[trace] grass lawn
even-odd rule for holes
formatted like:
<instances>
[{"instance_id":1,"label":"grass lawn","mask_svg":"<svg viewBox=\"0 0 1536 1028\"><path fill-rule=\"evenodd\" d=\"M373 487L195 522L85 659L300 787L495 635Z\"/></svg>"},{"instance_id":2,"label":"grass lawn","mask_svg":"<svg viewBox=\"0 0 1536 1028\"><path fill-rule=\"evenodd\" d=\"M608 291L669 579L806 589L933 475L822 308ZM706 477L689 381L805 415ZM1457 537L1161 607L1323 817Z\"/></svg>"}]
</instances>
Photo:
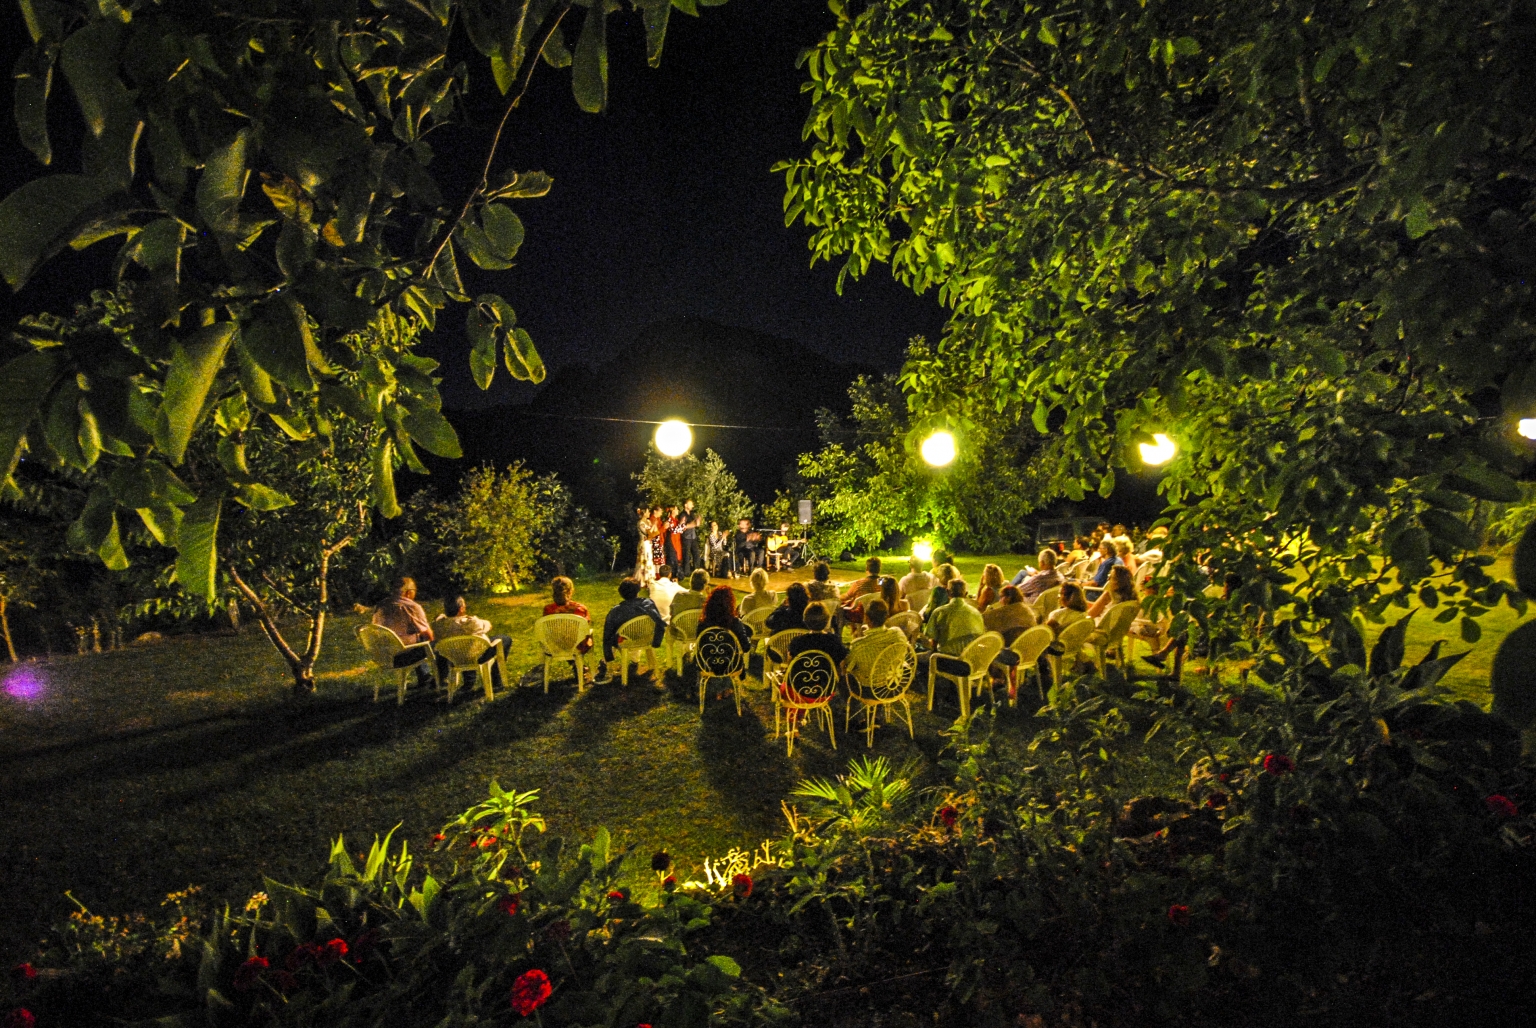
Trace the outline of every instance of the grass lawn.
<instances>
[{"instance_id":1,"label":"grass lawn","mask_svg":"<svg viewBox=\"0 0 1536 1028\"><path fill-rule=\"evenodd\" d=\"M541 594L478 599L470 608L517 641L508 668L522 686L487 705L474 689L463 690L452 707L415 696L397 707L387 684L379 703L369 702L376 679L352 633L358 617L337 618L328 631L315 700L294 704L282 663L253 625L239 635L184 637L101 655L55 657L0 674L0 865L6 869L6 903L0 905L0 959L23 960L45 925L61 921L71 908L64 890L102 914L153 909L166 893L195 882L214 897L238 902L261 886L260 876L304 881L323 865L331 838L342 832L355 851L395 825L418 855L441 823L483 796L492 778L509 788L537 789L551 831L582 838L602 824L634 848L634 881L649 881L649 854L664 847L678 860L681 875L698 875L701 861L735 846L751 848L782 828L781 803L800 778L840 773L849 757L866 752L860 735L840 736L835 753L822 735L806 731L791 761L773 738L771 709L760 692L740 719L729 700L711 701L701 720L692 675L656 688L647 677L577 693L564 675L544 694L529 629L545 601ZM954 712L952 699L934 715L916 705L917 741L896 727L881 725L874 750L899 764L911 756L932 770ZM1513 612L1501 609L1484 619L1484 641L1447 681L1457 693L1484 703L1493 644L1515 623ZM581 583L578 594L598 622L617 598L613 578ZM1410 636L1410 657L1456 629L1418 616ZM989 560L1012 574L1022 557L962 557L956 562L972 583ZM1025 704L1004 719L1004 728L1026 739L1031 732ZM838 566L836 580L858 577L861 563Z\"/></svg>"}]
</instances>

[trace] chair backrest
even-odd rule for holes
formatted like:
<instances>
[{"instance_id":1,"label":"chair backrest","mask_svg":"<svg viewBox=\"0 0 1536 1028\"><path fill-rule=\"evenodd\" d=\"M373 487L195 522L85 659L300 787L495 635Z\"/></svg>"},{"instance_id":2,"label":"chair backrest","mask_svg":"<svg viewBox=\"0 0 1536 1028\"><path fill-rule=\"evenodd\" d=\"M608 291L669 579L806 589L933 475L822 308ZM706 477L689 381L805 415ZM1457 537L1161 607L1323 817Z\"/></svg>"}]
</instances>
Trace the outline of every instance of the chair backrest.
<instances>
[{"instance_id":1,"label":"chair backrest","mask_svg":"<svg viewBox=\"0 0 1536 1028\"><path fill-rule=\"evenodd\" d=\"M967 645L959 658L969 664L973 674L979 674L986 670L1004 647L1002 636L996 632L986 632Z\"/></svg>"},{"instance_id":2,"label":"chair backrest","mask_svg":"<svg viewBox=\"0 0 1536 1028\"><path fill-rule=\"evenodd\" d=\"M921 627L921 615L915 611L907 611L891 615L886 622L887 626L899 628L910 638L918 633Z\"/></svg>"},{"instance_id":3,"label":"chair backrest","mask_svg":"<svg viewBox=\"0 0 1536 1028\"><path fill-rule=\"evenodd\" d=\"M801 635L808 634L806 629L785 629L769 637L766 643L767 647L778 653L787 653L789 641Z\"/></svg>"},{"instance_id":4,"label":"chair backrest","mask_svg":"<svg viewBox=\"0 0 1536 1028\"><path fill-rule=\"evenodd\" d=\"M1054 610L1059 606L1060 587L1052 587L1039 594L1034 603L1034 608L1037 618L1043 622L1049 615Z\"/></svg>"},{"instance_id":5,"label":"chair backrest","mask_svg":"<svg viewBox=\"0 0 1536 1028\"><path fill-rule=\"evenodd\" d=\"M748 613L754 613L758 611L771 612L779 603L781 598L777 593L770 591L765 594L764 602L758 603L753 593L749 593L740 600L740 618L746 622Z\"/></svg>"},{"instance_id":6,"label":"chair backrest","mask_svg":"<svg viewBox=\"0 0 1536 1028\"><path fill-rule=\"evenodd\" d=\"M405 648L401 640L387 627L371 624L359 625L356 631L357 637L372 661L381 667L388 668L392 667L394 657Z\"/></svg>"},{"instance_id":7,"label":"chair backrest","mask_svg":"<svg viewBox=\"0 0 1536 1028\"><path fill-rule=\"evenodd\" d=\"M450 637L439 641L435 646L435 652L454 666L472 666L491 644L487 637L464 635Z\"/></svg>"},{"instance_id":8,"label":"chair backrest","mask_svg":"<svg viewBox=\"0 0 1536 1028\"><path fill-rule=\"evenodd\" d=\"M1140 611L1140 603L1134 600L1113 604L1100 619L1099 628L1105 635L1105 646L1113 646L1126 635L1131 624Z\"/></svg>"},{"instance_id":9,"label":"chair backrest","mask_svg":"<svg viewBox=\"0 0 1536 1028\"><path fill-rule=\"evenodd\" d=\"M654 638L655 623L648 615L641 615L624 622L620 627L618 633L621 645L650 646L650 640Z\"/></svg>"},{"instance_id":10,"label":"chair backrest","mask_svg":"<svg viewBox=\"0 0 1536 1028\"><path fill-rule=\"evenodd\" d=\"M1027 630L1014 640L1009 648L1020 657L1020 667L1027 667L1035 662L1055 640L1055 634L1049 626L1039 625Z\"/></svg>"},{"instance_id":11,"label":"chair backrest","mask_svg":"<svg viewBox=\"0 0 1536 1028\"><path fill-rule=\"evenodd\" d=\"M592 627L589 620L578 614L547 614L534 622L534 637L544 651L552 655L574 653L583 641L592 634Z\"/></svg>"},{"instance_id":12,"label":"chair backrest","mask_svg":"<svg viewBox=\"0 0 1536 1028\"><path fill-rule=\"evenodd\" d=\"M699 632L695 646L695 657L700 674L712 677L731 677L741 672L745 666L745 660L738 638L729 630L719 626L710 626Z\"/></svg>"},{"instance_id":13,"label":"chair backrest","mask_svg":"<svg viewBox=\"0 0 1536 1028\"><path fill-rule=\"evenodd\" d=\"M835 694L838 676L836 664L828 654L818 650L808 650L793 658L788 665L783 684L788 700L798 704L816 704L829 702Z\"/></svg>"},{"instance_id":14,"label":"chair backrest","mask_svg":"<svg viewBox=\"0 0 1536 1028\"><path fill-rule=\"evenodd\" d=\"M878 591L872 591L861 594L854 598L853 603L861 609L874 600L882 598Z\"/></svg>"},{"instance_id":15,"label":"chair backrest","mask_svg":"<svg viewBox=\"0 0 1536 1028\"><path fill-rule=\"evenodd\" d=\"M1062 656L1063 662L1069 664L1075 660L1088 637L1097 627L1092 619L1084 617L1067 626L1058 637L1064 651Z\"/></svg>"},{"instance_id":16,"label":"chair backrest","mask_svg":"<svg viewBox=\"0 0 1536 1028\"><path fill-rule=\"evenodd\" d=\"M894 700L907 692L915 673L916 657L913 648L902 640L883 647L875 661L865 691L876 701Z\"/></svg>"},{"instance_id":17,"label":"chair backrest","mask_svg":"<svg viewBox=\"0 0 1536 1028\"><path fill-rule=\"evenodd\" d=\"M698 632L698 623L703 612L701 608L693 608L674 613L669 626L685 640L692 640Z\"/></svg>"},{"instance_id":18,"label":"chair backrest","mask_svg":"<svg viewBox=\"0 0 1536 1028\"><path fill-rule=\"evenodd\" d=\"M927 603L931 595L932 589L917 589L907 592L906 598L910 610L916 612L920 613Z\"/></svg>"},{"instance_id":19,"label":"chair backrest","mask_svg":"<svg viewBox=\"0 0 1536 1028\"><path fill-rule=\"evenodd\" d=\"M819 603L827 612L830 624L832 619L837 615L840 609L840 605L839 600L835 599L826 599L812 602Z\"/></svg>"},{"instance_id":20,"label":"chair backrest","mask_svg":"<svg viewBox=\"0 0 1536 1028\"><path fill-rule=\"evenodd\" d=\"M761 637L764 633L765 622L772 612L774 606L762 606L751 610L741 615L741 620L752 629L754 638Z\"/></svg>"}]
</instances>

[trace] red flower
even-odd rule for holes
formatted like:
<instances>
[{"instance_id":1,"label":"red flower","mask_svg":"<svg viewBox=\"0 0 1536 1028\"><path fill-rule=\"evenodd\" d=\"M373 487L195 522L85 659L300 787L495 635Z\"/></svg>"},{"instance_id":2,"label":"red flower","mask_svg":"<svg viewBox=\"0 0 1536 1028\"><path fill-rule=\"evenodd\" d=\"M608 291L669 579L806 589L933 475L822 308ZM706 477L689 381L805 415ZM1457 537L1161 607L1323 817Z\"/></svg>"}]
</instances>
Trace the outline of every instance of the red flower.
<instances>
[{"instance_id":1,"label":"red flower","mask_svg":"<svg viewBox=\"0 0 1536 1028\"><path fill-rule=\"evenodd\" d=\"M265 957L253 956L243 962L236 971L233 980L233 988L238 991L247 991L256 986L261 976L270 967L269 962Z\"/></svg>"},{"instance_id":2,"label":"red flower","mask_svg":"<svg viewBox=\"0 0 1536 1028\"><path fill-rule=\"evenodd\" d=\"M19 982L25 984L36 980L38 976L38 972L30 962L25 962L14 967L12 971L13 978Z\"/></svg>"},{"instance_id":3,"label":"red flower","mask_svg":"<svg viewBox=\"0 0 1536 1028\"><path fill-rule=\"evenodd\" d=\"M469 848L478 848L479 844L478 840L474 838L470 838L468 842Z\"/></svg>"},{"instance_id":4,"label":"red flower","mask_svg":"<svg viewBox=\"0 0 1536 1028\"><path fill-rule=\"evenodd\" d=\"M1221 772L1218 776L1218 780L1222 782L1228 782L1230 777L1228 772Z\"/></svg>"},{"instance_id":5,"label":"red flower","mask_svg":"<svg viewBox=\"0 0 1536 1028\"><path fill-rule=\"evenodd\" d=\"M670 891L676 888L677 882L675 876L669 875L663 880L662 885L665 890Z\"/></svg>"},{"instance_id":6,"label":"red flower","mask_svg":"<svg viewBox=\"0 0 1536 1028\"><path fill-rule=\"evenodd\" d=\"M1282 776L1295 770L1295 763L1288 755L1272 753L1264 756L1263 767L1265 772L1274 776Z\"/></svg>"},{"instance_id":7,"label":"red flower","mask_svg":"<svg viewBox=\"0 0 1536 1028\"><path fill-rule=\"evenodd\" d=\"M1218 920L1224 921L1228 916L1230 911L1230 903L1226 898L1218 896L1208 901L1207 908L1216 916Z\"/></svg>"},{"instance_id":8,"label":"red flower","mask_svg":"<svg viewBox=\"0 0 1536 1028\"><path fill-rule=\"evenodd\" d=\"M443 833L437 833L432 836L430 847L434 849L436 845L444 841L446 837Z\"/></svg>"},{"instance_id":9,"label":"red flower","mask_svg":"<svg viewBox=\"0 0 1536 1028\"><path fill-rule=\"evenodd\" d=\"M1225 711L1230 713L1236 707L1236 697L1229 697L1225 700L1224 707Z\"/></svg>"},{"instance_id":10,"label":"red flower","mask_svg":"<svg viewBox=\"0 0 1536 1028\"><path fill-rule=\"evenodd\" d=\"M627 898L622 891L615 890L608 893L607 897L610 901L621 902L625 901Z\"/></svg>"},{"instance_id":11,"label":"red flower","mask_svg":"<svg viewBox=\"0 0 1536 1028\"><path fill-rule=\"evenodd\" d=\"M347 955L349 947L345 940L340 938L335 938L316 948L315 958L318 965L323 967L336 963Z\"/></svg>"},{"instance_id":12,"label":"red flower","mask_svg":"<svg viewBox=\"0 0 1536 1028\"><path fill-rule=\"evenodd\" d=\"M1484 802L1487 809L1492 813L1504 818L1515 818L1519 812L1515 803L1502 794L1493 794L1485 798Z\"/></svg>"},{"instance_id":13,"label":"red flower","mask_svg":"<svg viewBox=\"0 0 1536 1028\"><path fill-rule=\"evenodd\" d=\"M1187 927L1190 923L1190 910L1188 906L1183 904L1172 904L1167 911L1167 916L1170 922L1178 927Z\"/></svg>"},{"instance_id":14,"label":"red flower","mask_svg":"<svg viewBox=\"0 0 1536 1028\"><path fill-rule=\"evenodd\" d=\"M279 970L272 973L272 978L283 992L290 992L297 988L297 981L294 975L286 970Z\"/></svg>"},{"instance_id":15,"label":"red flower","mask_svg":"<svg viewBox=\"0 0 1536 1028\"><path fill-rule=\"evenodd\" d=\"M738 873L732 876L731 882L734 895L739 899L744 899L750 896L753 890L753 880L749 874L743 873Z\"/></svg>"},{"instance_id":16,"label":"red flower","mask_svg":"<svg viewBox=\"0 0 1536 1028\"><path fill-rule=\"evenodd\" d=\"M511 990L510 1001L513 1010L523 1017L527 1017L546 1003L553 991L547 974L538 968L526 972L516 979Z\"/></svg>"},{"instance_id":17,"label":"red flower","mask_svg":"<svg viewBox=\"0 0 1536 1028\"><path fill-rule=\"evenodd\" d=\"M497 905L499 909L509 916L516 916L520 908L520 894L510 894L499 900Z\"/></svg>"},{"instance_id":18,"label":"red flower","mask_svg":"<svg viewBox=\"0 0 1536 1028\"><path fill-rule=\"evenodd\" d=\"M13 1008L6 1016L3 1028L34 1028L36 1020L33 1014L25 1008Z\"/></svg>"},{"instance_id":19,"label":"red flower","mask_svg":"<svg viewBox=\"0 0 1536 1028\"><path fill-rule=\"evenodd\" d=\"M950 805L945 805L938 810L937 816L946 829L950 829L954 827L958 820L959 814L958 810L954 807Z\"/></svg>"}]
</instances>

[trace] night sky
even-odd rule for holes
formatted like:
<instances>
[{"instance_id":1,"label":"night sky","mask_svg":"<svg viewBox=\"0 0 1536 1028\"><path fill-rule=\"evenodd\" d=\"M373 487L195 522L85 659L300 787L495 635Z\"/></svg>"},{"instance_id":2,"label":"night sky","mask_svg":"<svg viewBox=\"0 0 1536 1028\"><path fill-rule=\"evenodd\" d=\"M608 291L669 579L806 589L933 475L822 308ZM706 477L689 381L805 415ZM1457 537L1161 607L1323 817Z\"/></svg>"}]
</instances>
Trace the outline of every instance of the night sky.
<instances>
[{"instance_id":1,"label":"night sky","mask_svg":"<svg viewBox=\"0 0 1536 1028\"><path fill-rule=\"evenodd\" d=\"M629 343L648 324L670 317L699 316L796 340L841 361L888 369L899 365L904 342L913 334L937 335L944 314L932 296L915 297L880 268L836 296L836 266L810 269L805 229L782 226L783 179L768 170L775 161L808 152L800 133L808 105L795 57L833 24L822 0L732 0L693 19L674 10L661 69L646 66L639 17L626 10L610 18L610 109L600 116L581 113L570 94L569 72L540 66L496 166L546 170L556 181L550 196L517 205L528 231L517 267L504 273L478 273L471 289L500 291L513 305L552 370L573 363L596 363ZM469 383L459 309L449 311L428 349L444 361L448 406L473 406L521 398L503 374L488 395ZM477 173L497 94L486 80L471 78L485 104L472 131L432 137L439 157L434 169L449 189ZM17 141L6 97L0 185L7 191L40 169ZM25 34L15 4L5 3L0 32L8 68ZM58 305L54 289L28 289L5 304L15 310ZM471 74L489 75L481 58L473 54ZM53 102L73 104L60 81Z\"/></svg>"}]
</instances>

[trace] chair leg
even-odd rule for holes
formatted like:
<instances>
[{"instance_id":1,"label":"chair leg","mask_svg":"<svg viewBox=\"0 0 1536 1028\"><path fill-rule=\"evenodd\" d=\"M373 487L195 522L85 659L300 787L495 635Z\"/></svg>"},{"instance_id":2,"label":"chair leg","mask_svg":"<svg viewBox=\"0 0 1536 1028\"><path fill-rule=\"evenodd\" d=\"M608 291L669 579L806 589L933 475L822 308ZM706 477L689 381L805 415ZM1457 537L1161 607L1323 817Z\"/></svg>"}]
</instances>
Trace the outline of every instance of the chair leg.
<instances>
[{"instance_id":1,"label":"chair leg","mask_svg":"<svg viewBox=\"0 0 1536 1028\"><path fill-rule=\"evenodd\" d=\"M629 678L629 651L625 650L621 650L620 658L621 662L621 686L627 687Z\"/></svg>"},{"instance_id":2,"label":"chair leg","mask_svg":"<svg viewBox=\"0 0 1536 1028\"><path fill-rule=\"evenodd\" d=\"M831 747L834 751L836 750L835 731L835 719L832 713L829 702L822 709L827 725Z\"/></svg>"},{"instance_id":3,"label":"chair leg","mask_svg":"<svg viewBox=\"0 0 1536 1028\"><path fill-rule=\"evenodd\" d=\"M577 682L578 694L584 691L585 685L585 678L584 655L578 651L575 656L573 662L575 667Z\"/></svg>"},{"instance_id":4,"label":"chair leg","mask_svg":"<svg viewBox=\"0 0 1536 1028\"><path fill-rule=\"evenodd\" d=\"M400 669L397 673L397 705L403 705L406 697L407 685L408 669Z\"/></svg>"},{"instance_id":5,"label":"chair leg","mask_svg":"<svg viewBox=\"0 0 1536 1028\"><path fill-rule=\"evenodd\" d=\"M704 712L708 678L701 672L698 678L699 686L699 709L701 716Z\"/></svg>"},{"instance_id":6,"label":"chair leg","mask_svg":"<svg viewBox=\"0 0 1536 1028\"><path fill-rule=\"evenodd\" d=\"M547 695L549 691L550 677L550 668L553 657L547 654L544 659L543 670L543 679L544 691Z\"/></svg>"},{"instance_id":7,"label":"chair leg","mask_svg":"<svg viewBox=\"0 0 1536 1028\"><path fill-rule=\"evenodd\" d=\"M905 716L909 729L909 738L915 741L915 730L911 714L910 703L904 695L901 700L905 712Z\"/></svg>"}]
</instances>

